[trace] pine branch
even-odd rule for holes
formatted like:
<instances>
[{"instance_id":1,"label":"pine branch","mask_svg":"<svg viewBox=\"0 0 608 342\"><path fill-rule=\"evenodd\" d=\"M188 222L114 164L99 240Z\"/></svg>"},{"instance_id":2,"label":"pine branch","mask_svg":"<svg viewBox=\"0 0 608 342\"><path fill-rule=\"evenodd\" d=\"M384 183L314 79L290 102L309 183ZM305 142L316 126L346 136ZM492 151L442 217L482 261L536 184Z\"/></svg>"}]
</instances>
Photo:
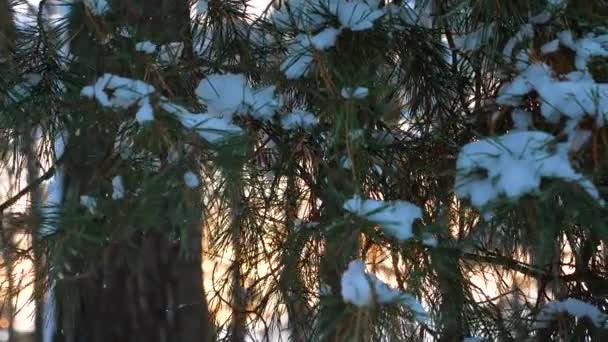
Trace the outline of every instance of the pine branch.
<instances>
[{"instance_id":1,"label":"pine branch","mask_svg":"<svg viewBox=\"0 0 608 342\"><path fill-rule=\"evenodd\" d=\"M13 205L22 197L40 185L44 181L50 179L55 173L59 163L58 160L57 164L48 169L44 174L28 185L21 190L15 195L1 204L0 205L0 212L2 212Z\"/></svg>"}]
</instances>

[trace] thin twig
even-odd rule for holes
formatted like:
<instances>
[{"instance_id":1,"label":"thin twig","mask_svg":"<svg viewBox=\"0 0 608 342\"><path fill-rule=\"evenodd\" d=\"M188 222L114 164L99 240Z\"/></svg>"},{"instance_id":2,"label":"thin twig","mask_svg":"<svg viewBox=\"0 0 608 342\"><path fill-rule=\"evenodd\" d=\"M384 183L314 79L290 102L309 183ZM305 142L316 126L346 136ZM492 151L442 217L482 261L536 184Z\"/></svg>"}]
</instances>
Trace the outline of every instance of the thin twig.
<instances>
[{"instance_id":1,"label":"thin twig","mask_svg":"<svg viewBox=\"0 0 608 342\"><path fill-rule=\"evenodd\" d=\"M55 173L57 165L55 165L49 169L40 177L33 182L29 184L21 190L14 196L4 202L4 203L0 204L0 212L2 212L13 205L22 197L27 194L44 181L50 179Z\"/></svg>"}]
</instances>

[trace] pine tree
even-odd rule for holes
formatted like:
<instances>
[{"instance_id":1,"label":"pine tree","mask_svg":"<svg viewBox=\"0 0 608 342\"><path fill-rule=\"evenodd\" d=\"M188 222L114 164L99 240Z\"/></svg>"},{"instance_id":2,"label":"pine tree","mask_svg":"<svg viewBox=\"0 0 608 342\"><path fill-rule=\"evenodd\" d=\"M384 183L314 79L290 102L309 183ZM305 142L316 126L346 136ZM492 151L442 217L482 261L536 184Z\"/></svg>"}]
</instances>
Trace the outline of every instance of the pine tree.
<instances>
[{"instance_id":1,"label":"pine tree","mask_svg":"<svg viewBox=\"0 0 608 342\"><path fill-rule=\"evenodd\" d=\"M493 1L446 0L410 1L350 0L275 1L259 18L249 14L247 0L160 1L85 1L54 5L63 15L47 14L45 1L27 30L3 25L0 49L15 66L0 72L6 93L1 122L9 141L18 141L22 152L33 144L24 137L37 127L41 133L39 160L50 157L54 172L39 172L45 180L53 173L37 239L49 273L38 272L56 298L57 341L201 341L278 340L277 333L293 341L344 341L601 340L606 337L608 316L603 292L606 287L605 170L605 117L608 113L608 30L605 25L608 4L601 0ZM205 277L212 286L203 289L202 256L215 266ZM24 58L36 50L38 58Z\"/></svg>"}]
</instances>

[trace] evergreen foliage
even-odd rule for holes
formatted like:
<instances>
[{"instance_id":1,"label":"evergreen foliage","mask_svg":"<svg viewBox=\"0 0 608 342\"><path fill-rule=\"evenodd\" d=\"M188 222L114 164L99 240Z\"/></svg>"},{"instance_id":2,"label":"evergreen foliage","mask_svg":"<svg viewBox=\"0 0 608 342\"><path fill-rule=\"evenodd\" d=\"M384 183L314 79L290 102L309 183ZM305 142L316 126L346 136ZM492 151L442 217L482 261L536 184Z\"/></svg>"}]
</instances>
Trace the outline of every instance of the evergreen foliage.
<instances>
[{"instance_id":1,"label":"evergreen foliage","mask_svg":"<svg viewBox=\"0 0 608 342\"><path fill-rule=\"evenodd\" d=\"M259 17L252 14L247 0L46 0L28 10L23 0L0 0L0 153L3 169L13 172L12 190L0 211L2 215L2 264L8 271L20 259L34 259L36 292L38 332L45 341L239 341L251 340L342 341L602 340L608 338L606 193L608 88L608 3L602 0L484 1L456 0L304 0L272 1ZM9 243L15 226L33 238L33 248L23 251ZM30 198L27 214L18 221L14 204L24 195ZM11 277L8 298L19 289ZM18 183L20 172L28 175L28 185ZM46 185L46 201L39 193Z\"/></svg>"}]
</instances>

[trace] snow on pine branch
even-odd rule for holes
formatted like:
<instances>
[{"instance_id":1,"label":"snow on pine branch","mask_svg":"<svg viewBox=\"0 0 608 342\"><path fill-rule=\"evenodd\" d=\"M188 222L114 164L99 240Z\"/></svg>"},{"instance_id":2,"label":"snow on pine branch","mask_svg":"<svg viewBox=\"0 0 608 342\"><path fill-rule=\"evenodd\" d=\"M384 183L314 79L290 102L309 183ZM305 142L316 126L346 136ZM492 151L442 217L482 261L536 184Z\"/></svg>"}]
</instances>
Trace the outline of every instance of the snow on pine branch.
<instances>
[{"instance_id":1,"label":"snow on pine branch","mask_svg":"<svg viewBox=\"0 0 608 342\"><path fill-rule=\"evenodd\" d=\"M294 109L294 110L284 115L281 120L281 124L283 128L287 130L291 130L299 128L305 129L309 129L315 126L318 122L318 118L312 113L304 110L298 109Z\"/></svg>"},{"instance_id":2,"label":"snow on pine branch","mask_svg":"<svg viewBox=\"0 0 608 342\"><path fill-rule=\"evenodd\" d=\"M537 329L541 329L548 328L558 315L562 313L566 313L579 319L587 318L595 327L608 329L608 315L593 305L574 298L568 298L561 300L555 300L545 304L536 317L534 328Z\"/></svg>"},{"instance_id":3,"label":"snow on pine branch","mask_svg":"<svg viewBox=\"0 0 608 342\"><path fill-rule=\"evenodd\" d=\"M608 115L608 84L595 82L587 72L575 71L564 76L562 80L556 78L550 67L545 64L533 64L507 84L500 89L497 99L497 104L505 106L522 106L526 95L536 91L540 99L540 111L542 116L550 122L557 123L563 116L567 120L577 123L587 116L592 116L599 127L603 126Z\"/></svg>"},{"instance_id":4,"label":"snow on pine branch","mask_svg":"<svg viewBox=\"0 0 608 342\"><path fill-rule=\"evenodd\" d=\"M355 260L350 262L347 269L343 274L341 280L341 293L344 301L361 308L373 306L375 304L388 304L393 303L405 305L411 310L416 320L424 324L428 319L428 314L420 302L413 295L402 293L400 290L392 288L372 274L366 273L364 263L360 260Z\"/></svg>"},{"instance_id":5,"label":"snow on pine branch","mask_svg":"<svg viewBox=\"0 0 608 342\"><path fill-rule=\"evenodd\" d=\"M571 151L577 151L591 135L589 131L577 127L579 123L587 117L593 118L597 127L603 127L608 115L608 84L595 81L589 70L588 64L592 57L608 57L608 34L598 35L591 33L585 34L577 40L570 29L556 33L556 38L542 45L540 49L542 56L558 52L562 49L574 52L574 70L566 74L557 74L548 65L541 63L531 63L527 50L520 51L515 65L518 73L511 82L506 83L500 90L496 102L502 106L525 107L527 97L535 93L538 97L541 115L550 123L559 123L563 117L566 121L564 132L568 137ZM538 15L531 19L531 24L524 25L518 34L510 40L505 47L504 54L507 62L511 62L512 51L516 45L534 37L534 30L533 23L543 23L549 20L550 16L546 15L542 21ZM564 4L556 1L553 8L560 8Z\"/></svg>"},{"instance_id":6,"label":"snow on pine branch","mask_svg":"<svg viewBox=\"0 0 608 342\"><path fill-rule=\"evenodd\" d=\"M282 104L280 98L276 95L274 86L255 88L249 86L244 75L229 73L225 74L212 74L200 81L195 91L198 101L207 107L207 113L194 113L184 107L173 102L163 96L153 96L156 92L155 88L144 81L136 80L110 74L104 74L92 85L84 87L81 92L82 96L96 100L102 106L114 109L126 109L134 106L138 108L135 118L138 123L143 124L154 120L154 110L159 108L166 112L174 115L184 128L194 130L205 140L211 143L219 142L229 135L240 134L243 130L232 122L235 117L246 115L254 119L262 121L273 121L278 110ZM276 122L288 131L301 128L308 129L317 124L318 120L313 113L298 108L286 114ZM153 47L153 43L144 42L137 47L142 50L147 50Z\"/></svg>"},{"instance_id":7,"label":"snow on pine branch","mask_svg":"<svg viewBox=\"0 0 608 342\"><path fill-rule=\"evenodd\" d=\"M280 105L280 101L275 96L275 87L271 86L259 89L255 89L248 86L244 75L227 73L228 74L214 74L207 77L201 81L195 91L200 101L207 105L209 114L215 116L224 116L231 119L234 114L246 113L257 119L264 120L269 120Z\"/></svg>"},{"instance_id":8,"label":"snow on pine branch","mask_svg":"<svg viewBox=\"0 0 608 342\"><path fill-rule=\"evenodd\" d=\"M462 148L457 160L457 172L455 182L455 192L461 198L471 200L472 205L480 209L503 197L511 200L515 200L525 195L540 193L541 179L546 178L553 178L575 183L581 186L589 195L600 203L604 203L592 182L574 170L570 163L566 143L555 143L555 139L552 135L538 131L529 132L512 132L496 138L489 138L467 144Z\"/></svg>"},{"instance_id":9,"label":"snow on pine branch","mask_svg":"<svg viewBox=\"0 0 608 342\"><path fill-rule=\"evenodd\" d=\"M346 201L343 206L344 210L377 224L388 234L402 241L413 238L412 224L418 219L422 219L422 210L413 204L405 201L393 201L387 202L378 200L364 199L358 196L354 197Z\"/></svg>"},{"instance_id":10,"label":"snow on pine branch","mask_svg":"<svg viewBox=\"0 0 608 342\"><path fill-rule=\"evenodd\" d=\"M97 16L102 16L108 13L111 9L111 8L107 0L85 0L84 2L86 6L91 12L93 14Z\"/></svg>"},{"instance_id":11,"label":"snow on pine branch","mask_svg":"<svg viewBox=\"0 0 608 342\"><path fill-rule=\"evenodd\" d=\"M184 43L180 42L173 42L166 44L162 45L159 47L154 43L150 41L143 41L135 44L135 49L136 51L151 55L156 55L156 59L158 63L164 66L174 65L178 63L183 53L184 47Z\"/></svg>"},{"instance_id":12,"label":"snow on pine branch","mask_svg":"<svg viewBox=\"0 0 608 342\"><path fill-rule=\"evenodd\" d=\"M406 4L399 5L391 4L381 7L379 0L325 0L305 1L300 0L289 2L287 6L275 11L272 15L271 19L277 30L286 32L291 30L294 34L288 46L288 52L280 67L288 79L297 79L306 75L309 71L314 59L314 52L328 50L334 46L340 34L345 30L357 32L372 29L376 21L384 17L391 18L399 18L403 22L409 25L417 24L421 15L416 13ZM332 26L337 22L339 26Z\"/></svg>"},{"instance_id":13,"label":"snow on pine branch","mask_svg":"<svg viewBox=\"0 0 608 342\"><path fill-rule=\"evenodd\" d=\"M102 106L115 109L124 109L134 106L139 106L136 115L136 120L141 124L154 120L154 108L151 95L155 92L154 87L140 80L135 80L110 74L105 74L93 85L84 87L81 92L83 96L94 99ZM202 138L212 143L217 142L228 135L241 133L241 129L230 122L229 118L218 117L207 113L195 114L161 96L158 106L169 113L174 114L183 127L197 131ZM221 100L225 102L232 99L224 95ZM214 108L213 105L218 105L217 101L211 103L210 108ZM256 102L253 104L263 107L261 103ZM225 95L234 95L234 91Z\"/></svg>"},{"instance_id":14,"label":"snow on pine branch","mask_svg":"<svg viewBox=\"0 0 608 342\"><path fill-rule=\"evenodd\" d=\"M556 34L556 38L543 45L540 50L542 54L556 53L561 49L569 49L575 53L574 63L575 70L564 75L556 74L546 63L531 63L527 48L517 53L518 59L515 63L517 75L499 90L496 102L500 106L513 107L511 115L514 126L511 132L500 137L484 139L465 145L460 152L457 163L456 192L459 197L469 199L475 207L482 209L489 204L502 197L513 201L525 195L540 193L541 179L553 178L578 184L601 205L605 204L593 183L575 170L570 162L568 153L577 151L591 138L591 131L578 126L585 118L593 118L597 127L603 127L608 113L608 84L596 82L589 72L587 64L592 56L608 57L608 35L587 34L576 40L571 31L563 31ZM516 46L535 36L535 25L547 23L556 12L564 8L565 1L552 1L545 12L530 18L530 22L522 26L518 33L506 43L503 53L506 61L511 63L511 57ZM563 143L557 143L555 136L539 131L526 131L533 126L532 113L527 112L529 96L538 96L539 112L548 123L558 124L564 121L563 132L569 139Z\"/></svg>"},{"instance_id":15,"label":"snow on pine branch","mask_svg":"<svg viewBox=\"0 0 608 342\"><path fill-rule=\"evenodd\" d=\"M159 105L166 112L174 114L177 119L184 128L192 130L198 133L201 138L211 143L217 143L221 141L229 135L236 135L242 132L241 128L231 123L230 119L226 117L218 117L205 113L192 113L184 107L168 101L165 98L165 101L161 101Z\"/></svg>"},{"instance_id":16,"label":"snow on pine branch","mask_svg":"<svg viewBox=\"0 0 608 342\"><path fill-rule=\"evenodd\" d=\"M156 91L154 87L140 80L135 80L106 73L97 80L95 84L83 88L81 92L82 96L96 100L101 105L105 107L125 109L137 104L141 107L136 116L138 122L142 123L153 120L152 109L150 103L150 95ZM108 92L112 93L110 96Z\"/></svg>"}]
</instances>

